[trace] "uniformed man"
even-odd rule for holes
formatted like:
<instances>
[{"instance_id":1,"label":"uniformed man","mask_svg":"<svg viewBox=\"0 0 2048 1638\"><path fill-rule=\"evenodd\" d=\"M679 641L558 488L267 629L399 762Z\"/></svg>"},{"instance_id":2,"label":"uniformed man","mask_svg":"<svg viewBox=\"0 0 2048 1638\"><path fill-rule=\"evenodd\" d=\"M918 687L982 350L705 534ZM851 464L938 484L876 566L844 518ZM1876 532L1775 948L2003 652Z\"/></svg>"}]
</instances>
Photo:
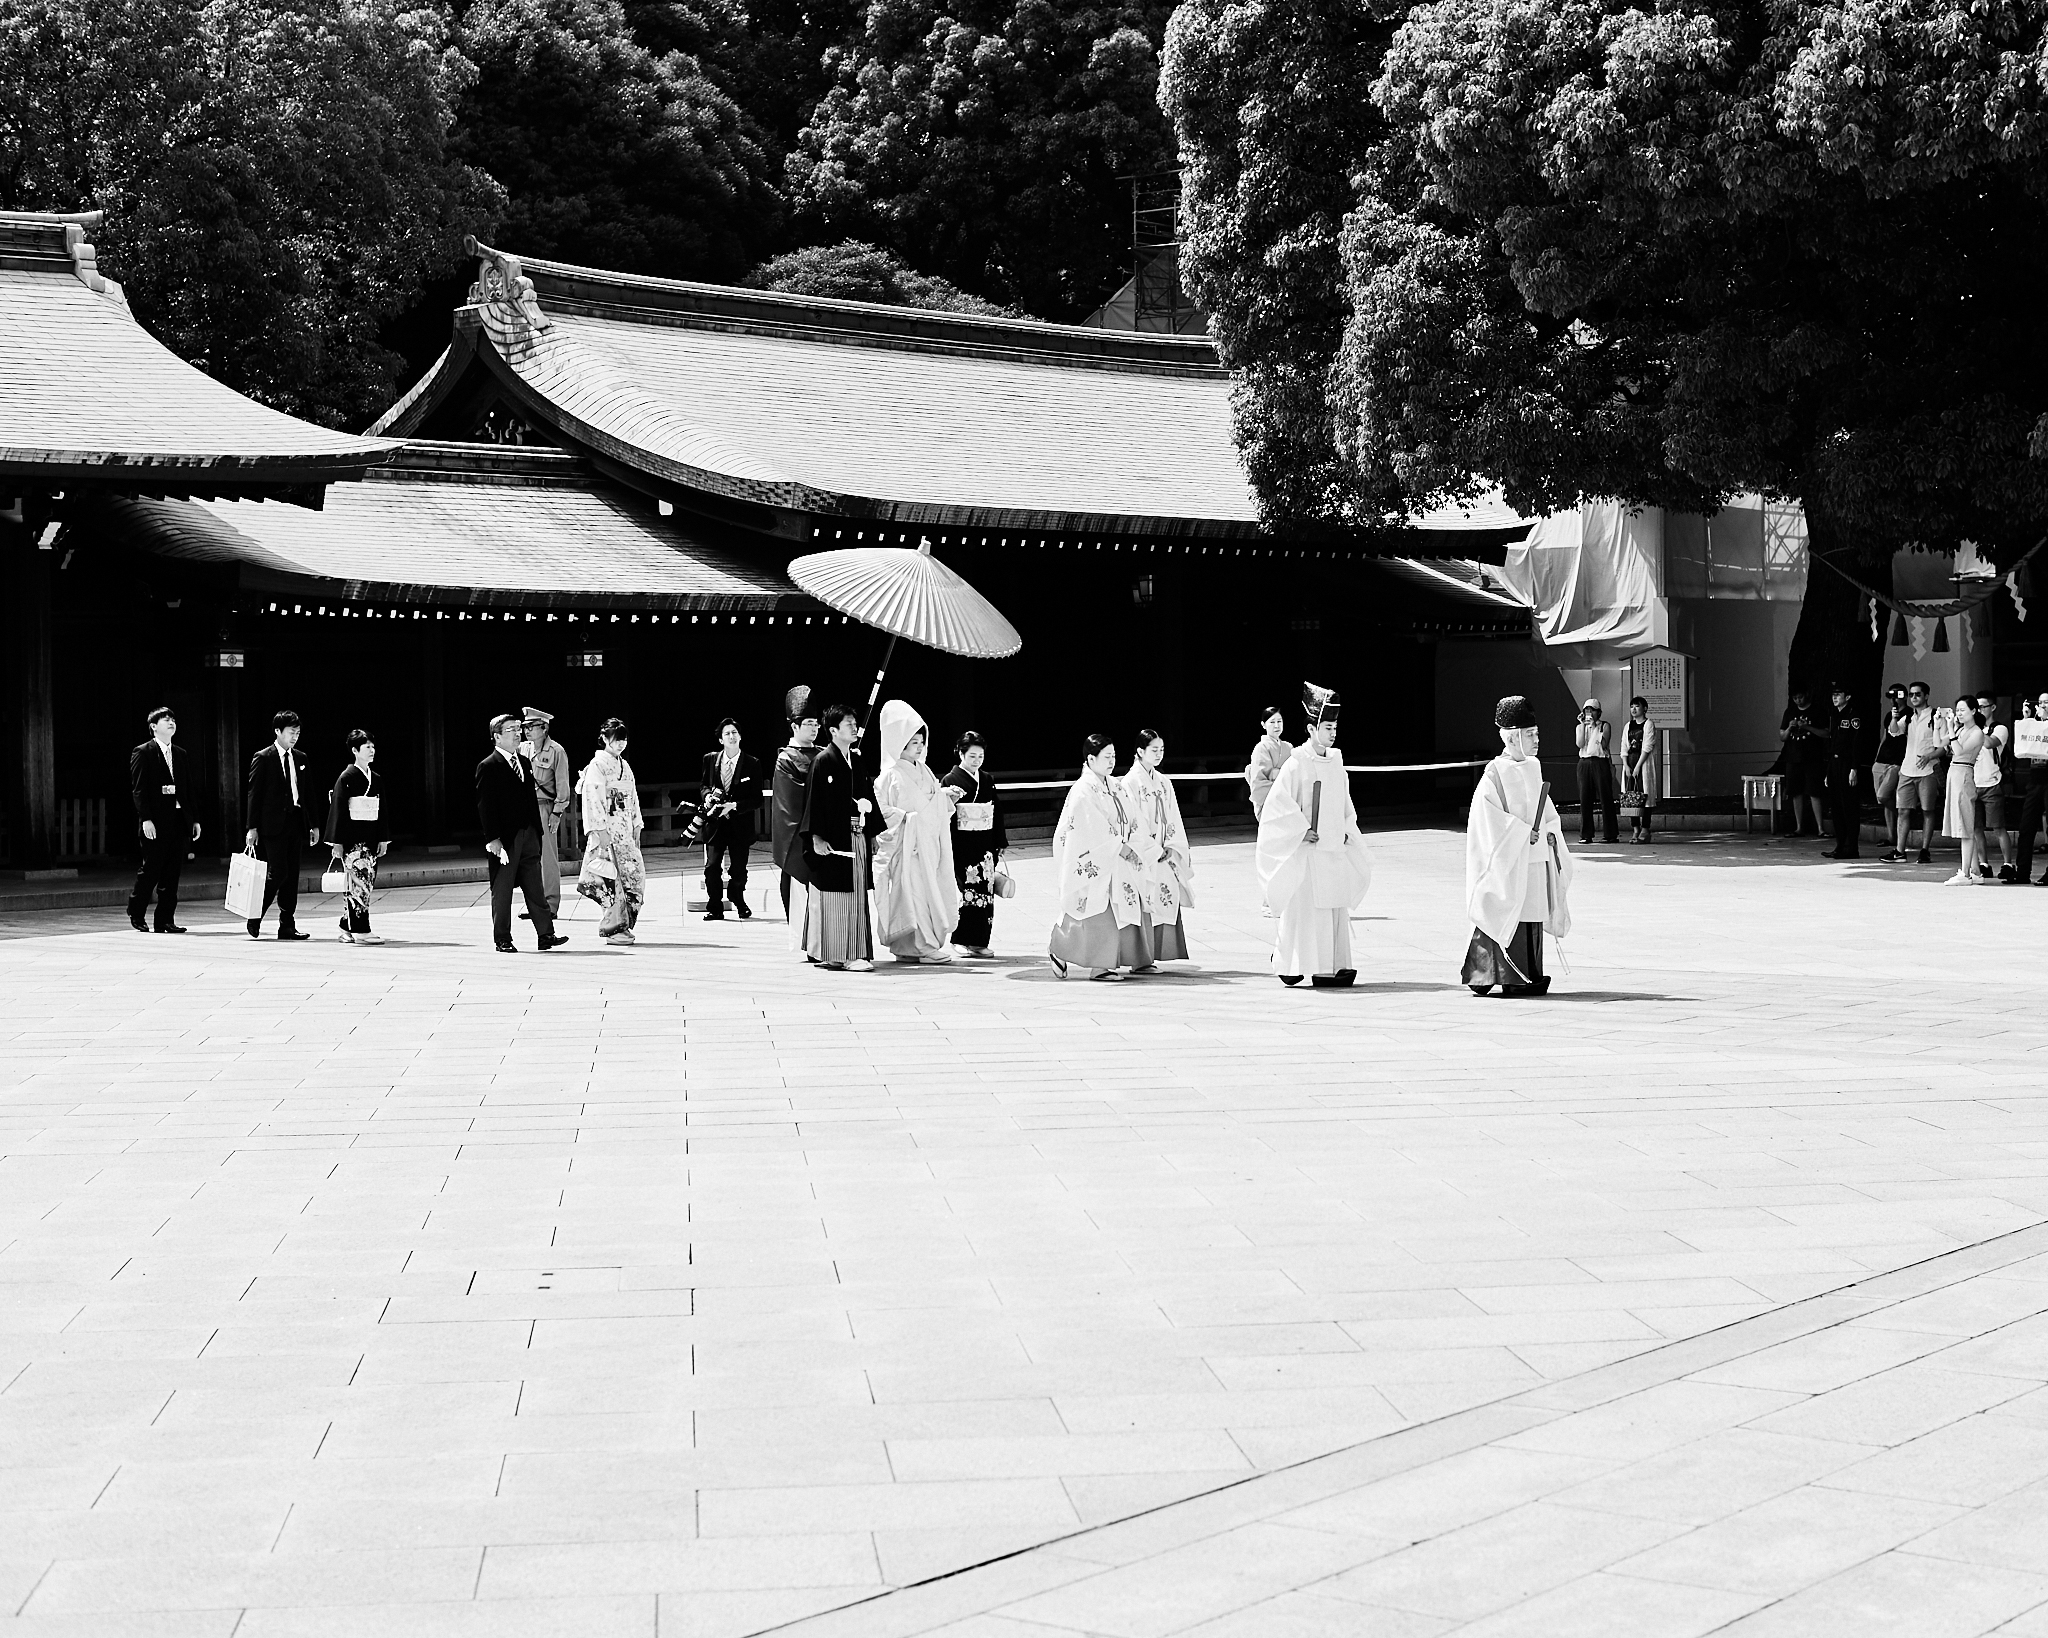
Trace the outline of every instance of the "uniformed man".
<instances>
[{"instance_id":1,"label":"uniformed man","mask_svg":"<svg viewBox=\"0 0 2048 1638\"><path fill-rule=\"evenodd\" d=\"M1860 814L1863 794L1862 773L1872 755L1872 737L1861 713L1852 707L1853 693L1847 684L1838 681L1832 686L1833 720L1827 744L1826 781L1835 847L1823 855L1829 859L1846 860L1860 858Z\"/></svg>"},{"instance_id":2,"label":"uniformed man","mask_svg":"<svg viewBox=\"0 0 2048 1638\"><path fill-rule=\"evenodd\" d=\"M172 743L178 726L168 705L151 711L146 720L152 736L131 752L129 769L132 798L140 829L141 863L128 906L129 921L137 931L151 931L143 916L155 896L155 933L182 934L187 931L174 920L179 883L187 848L200 837L200 824L191 817L194 789L187 752Z\"/></svg>"},{"instance_id":3,"label":"uniformed man","mask_svg":"<svg viewBox=\"0 0 2048 1638\"><path fill-rule=\"evenodd\" d=\"M573 776L569 757L564 747L552 739L552 714L527 705L522 712L523 741L519 750L530 766L542 828L540 862L545 897L551 916L559 916L561 908L560 831L565 822L573 826L573 819L568 818L573 788ZM523 911L520 919L531 919Z\"/></svg>"}]
</instances>

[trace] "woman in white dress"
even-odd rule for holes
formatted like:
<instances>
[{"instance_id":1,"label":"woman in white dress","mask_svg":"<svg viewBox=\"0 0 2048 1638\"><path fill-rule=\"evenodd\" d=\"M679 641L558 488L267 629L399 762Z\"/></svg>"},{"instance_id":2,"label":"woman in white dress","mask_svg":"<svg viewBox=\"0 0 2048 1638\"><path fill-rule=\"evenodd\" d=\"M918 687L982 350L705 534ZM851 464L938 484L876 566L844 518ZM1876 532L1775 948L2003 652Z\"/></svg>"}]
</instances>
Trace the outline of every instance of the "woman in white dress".
<instances>
[{"instance_id":1,"label":"woman in white dress","mask_svg":"<svg viewBox=\"0 0 2048 1638\"><path fill-rule=\"evenodd\" d=\"M1134 846L1146 865L1147 910L1152 920L1152 963L1189 958L1182 912L1192 901L1193 861L1173 782L1159 772L1167 744L1157 731L1142 728L1137 737L1137 751L1123 784L1135 830Z\"/></svg>"},{"instance_id":2,"label":"woman in white dress","mask_svg":"<svg viewBox=\"0 0 2048 1638\"><path fill-rule=\"evenodd\" d=\"M634 928L645 897L645 868L639 840L644 824L635 777L625 756L629 738L625 724L614 716L600 728L600 747L579 777L576 787L585 842L576 891L601 907L598 936L610 944L623 947L637 943Z\"/></svg>"},{"instance_id":3,"label":"woman in white dress","mask_svg":"<svg viewBox=\"0 0 2048 1638\"><path fill-rule=\"evenodd\" d=\"M1947 778L1943 832L1961 843L1961 867L1944 885L1978 885L1977 865L1983 851L1983 834L1979 824L1974 768L1986 740L1986 718L1978 711L1973 695L1959 697L1953 711L1954 735L1950 748L1952 757Z\"/></svg>"},{"instance_id":4,"label":"woman in white dress","mask_svg":"<svg viewBox=\"0 0 2048 1638\"><path fill-rule=\"evenodd\" d=\"M875 934L901 962L949 962L956 959L948 945L960 911L960 895L953 868L951 822L961 792L940 782L927 764L929 732L922 718L904 702L892 699L881 707L882 771L874 786L877 807L887 827L874 846Z\"/></svg>"},{"instance_id":5,"label":"woman in white dress","mask_svg":"<svg viewBox=\"0 0 2048 1638\"><path fill-rule=\"evenodd\" d=\"M1098 733L1085 740L1083 771L1069 792L1052 842L1059 915L1050 935L1049 961L1063 978L1071 967L1083 968L1093 980L1122 980L1126 969L1142 969L1153 965L1152 926L1148 910L1144 860L1132 845L1136 827L1114 774L1115 745Z\"/></svg>"}]
</instances>

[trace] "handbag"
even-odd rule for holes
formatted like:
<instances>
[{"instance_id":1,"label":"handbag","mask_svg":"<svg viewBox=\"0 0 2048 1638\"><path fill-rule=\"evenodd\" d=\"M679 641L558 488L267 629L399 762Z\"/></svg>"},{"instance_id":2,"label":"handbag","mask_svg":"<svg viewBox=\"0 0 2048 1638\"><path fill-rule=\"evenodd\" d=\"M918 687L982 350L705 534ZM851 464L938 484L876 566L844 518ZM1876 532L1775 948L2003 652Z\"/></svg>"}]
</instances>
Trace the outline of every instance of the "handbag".
<instances>
[{"instance_id":1,"label":"handbag","mask_svg":"<svg viewBox=\"0 0 2048 1638\"><path fill-rule=\"evenodd\" d=\"M339 864L332 864L323 872L320 882L320 891L325 894L344 894L347 890L347 874Z\"/></svg>"},{"instance_id":2,"label":"handbag","mask_svg":"<svg viewBox=\"0 0 2048 1638\"><path fill-rule=\"evenodd\" d=\"M1018 890L1015 881L1002 866L998 865L994 872L991 884L991 890L994 896L1005 899L1013 898Z\"/></svg>"},{"instance_id":3,"label":"handbag","mask_svg":"<svg viewBox=\"0 0 2048 1638\"><path fill-rule=\"evenodd\" d=\"M245 851L231 857L224 907L231 914L246 921L261 918L268 871L267 864L251 851Z\"/></svg>"}]
</instances>

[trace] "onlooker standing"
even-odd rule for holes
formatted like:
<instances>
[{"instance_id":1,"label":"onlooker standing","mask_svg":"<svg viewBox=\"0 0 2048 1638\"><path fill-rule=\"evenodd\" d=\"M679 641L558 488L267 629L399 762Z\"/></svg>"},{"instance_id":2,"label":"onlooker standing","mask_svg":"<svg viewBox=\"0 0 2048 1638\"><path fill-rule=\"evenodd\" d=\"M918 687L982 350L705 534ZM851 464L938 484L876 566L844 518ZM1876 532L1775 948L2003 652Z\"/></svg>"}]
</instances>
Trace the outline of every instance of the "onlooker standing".
<instances>
[{"instance_id":1,"label":"onlooker standing","mask_svg":"<svg viewBox=\"0 0 2048 1638\"><path fill-rule=\"evenodd\" d=\"M771 853L780 874L780 894L786 920L794 922L791 909L792 887L802 888L808 880L803 848L795 832L801 822L811 763L818 754L819 718L807 686L790 689L784 703L790 726L790 740L779 752L771 774ZM805 941L797 936L793 946L801 950Z\"/></svg>"},{"instance_id":2,"label":"onlooker standing","mask_svg":"<svg viewBox=\"0 0 2048 1638\"><path fill-rule=\"evenodd\" d=\"M645 868L639 840L644 824L635 777L626 756L629 732L621 720L612 716L600 728L600 747L579 779L585 852L579 873L578 892L596 902L602 911L596 932L608 945L630 946L637 942L634 928L645 898Z\"/></svg>"},{"instance_id":3,"label":"onlooker standing","mask_svg":"<svg viewBox=\"0 0 2048 1638\"><path fill-rule=\"evenodd\" d=\"M1992 694L1982 693L1976 696L1978 709L1985 719L1987 744L1993 752L1991 763L1981 756L1978 783L1980 827L1988 838L1996 839L2002 860L1997 879L2008 882L2014 879L2015 834L2008 821L2013 815L2008 810L2007 796L2013 779L2012 730L1997 721L1998 701ZM1996 785L1985 786L1983 775L1994 764L1999 776ZM1992 874L1987 859L1980 856L1979 873L1985 876Z\"/></svg>"},{"instance_id":4,"label":"onlooker standing","mask_svg":"<svg viewBox=\"0 0 2048 1638\"><path fill-rule=\"evenodd\" d=\"M1787 807L1796 835L1824 835L1821 807L1825 787L1826 753L1824 724L1810 705L1809 690L1796 686L1781 719L1780 737L1784 747L1781 763L1783 784L1787 797ZM1800 807L1804 798L1814 829L1807 831Z\"/></svg>"},{"instance_id":5,"label":"onlooker standing","mask_svg":"<svg viewBox=\"0 0 2048 1638\"><path fill-rule=\"evenodd\" d=\"M985 773L986 743L981 735L969 729L956 741L956 765L945 777L944 783L962 793L951 820L954 873L961 895L961 907L951 943L978 957L989 956L1000 861L1008 845L1002 810L994 781Z\"/></svg>"},{"instance_id":6,"label":"onlooker standing","mask_svg":"<svg viewBox=\"0 0 2048 1638\"><path fill-rule=\"evenodd\" d=\"M1871 769L1873 795L1879 806L1887 845L1887 858L1894 850L1892 844L1897 832L1897 789L1905 748L1905 728L1908 714L1905 685L1894 685L1888 690L1886 704L1880 716L1880 737Z\"/></svg>"},{"instance_id":7,"label":"onlooker standing","mask_svg":"<svg viewBox=\"0 0 2048 1638\"><path fill-rule=\"evenodd\" d=\"M1918 863L1931 863L1931 840L1944 808L1941 764L1946 747L1946 730L1932 707L1929 685L1917 681L1908 685L1902 762L1897 791L1898 815L1897 846L1885 856L1886 862L1903 862L1909 854L1908 840L1918 820L1922 831L1922 844L1918 851Z\"/></svg>"},{"instance_id":8,"label":"onlooker standing","mask_svg":"<svg viewBox=\"0 0 2048 1638\"><path fill-rule=\"evenodd\" d=\"M296 929L294 916L304 847L318 845L317 801L310 788L306 758L296 750L302 727L298 714L284 709L273 716L274 745L257 753L250 763L246 821L246 843L267 866L262 910L266 913L274 900L279 910L278 940L302 940L311 936ZM260 937L261 914L245 922L250 937Z\"/></svg>"},{"instance_id":9,"label":"onlooker standing","mask_svg":"<svg viewBox=\"0 0 2048 1638\"><path fill-rule=\"evenodd\" d=\"M188 754L172 743L178 726L168 706L151 710L146 721L152 735L131 752L129 766L131 793L141 836L141 861L127 908L130 922L137 931L150 931L143 917L154 895L156 933L181 934L187 931L174 919L185 851L200 836L200 824L188 818L185 800L193 792Z\"/></svg>"},{"instance_id":10,"label":"onlooker standing","mask_svg":"<svg viewBox=\"0 0 2048 1638\"><path fill-rule=\"evenodd\" d=\"M342 943L377 944L384 940L371 929L369 907L374 887L376 864L388 850L390 833L389 818L382 813L383 783L373 771L377 745L367 730L357 729L348 734L351 762L338 777L331 795L324 838L345 879L345 906L340 921Z\"/></svg>"},{"instance_id":11,"label":"onlooker standing","mask_svg":"<svg viewBox=\"0 0 2048 1638\"><path fill-rule=\"evenodd\" d=\"M533 777L521 752L521 717L507 713L491 719L492 750L477 766L475 780L478 810L490 863L494 947L505 954L516 951L511 935L511 896L515 883L522 892L543 952L568 942L567 935L556 935L543 890L540 858L542 827Z\"/></svg>"},{"instance_id":12,"label":"onlooker standing","mask_svg":"<svg viewBox=\"0 0 2048 1638\"><path fill-rule=\"evenodd\" d=\"M713 815L705 833L707 908L705 919L722 920L728 884L721 874L721 862L726 864L730 896L740 920L752 918L746 897L748 854L754 834L755 813L761 801L756 759L742 751L740 729L735 719L727 718L720 723L721 749L705 756L702 777L703 801Z\"/></svg>"},{"instance_id":13,"label":"onlooker standing","mask_svg":"<svg viewBox=\"0 0 2048 1638\"><path fill-rule=\"evenodd\" d=\"M1294 749L1282 736L1286 719L1278 706L1270 706L1261 715L1262 738L1255 743L1245 774L1255 817L1259 816L1278 776Z\"/></svg>"},{"instance_id":14,"label":"onlooker standing","mask_svg":"<svg viewBox=\"0 0 2048 1638\"><path fill-rule=\"evenodd\" d=\"M522 727L525 739L520 752L528 761L534 784L542 828L541 867L545 895L551 916L560 916L561 881L558 832L569 809L573 788L571 761L565 748L551 737L552 714L527 705L523 711Z\"/></svg>"},{"instance_id":15,"label":"onlooker standing","mask_svg":"<svg viewBox=\"0 0 2048 1638\"><path fill-rule=\"evenodd\" d=\"M1960 843L1961 861L1957 872L1946 885L1979 885L1977 863L1983 849L1975 780L1976 761L1986 745L1985 718L1976 710L1974 697L1965 694L1957 700L1950 718L1952 724L1950 744L1952 758L1947 774L1943 830Z\"/></svg>"},{"instance_id":16,"label":"onlooker standing","mask_svg":"<svg viewBox=\"0 0 2048 1638\"><path fill-rule=\"evenodd\" d=\"M1827 744L1826 777L1835 847L1823 857L1840 860L1860 858L1860 820L1863 770L1870 751L1870 740L1862 717L1852 709L1852 692L1846 683L1834 683L1831 696L1835 715Z\"/></svg>"},{"instance_id":17,"label":"onlooker standing","mask_svg":"<svg viewBox=\"0 0 2048 1638\"><path fill-rule=\"evenodd\" d=\"M1602 706L1597 698L1587 698L1579 712L1576 733L1578 758L1577 774L1582 844L1590 844L1594 839L1594 823L1596 806L1602 818L1602 840L1610 844L1617 843L1618 807L1615 788L1611 728L1602 718Z\"/></svg>"},{"instance_id":18,"label":"onlooker standing","mask_svg":"<svg viewBox=\"0 0 2048 1638\"><path fill-rule=\"evenodd\" d=\"M2032 882L2031 868L2034 845L2048 804L2048 741L2023 741L2015 734L2015 768L2019 775L2023 798L2019 817L2014 884L2048 886L2048 873L2038 882ZM2048 721L2048 690L2044 690L2034 702L2033 720ZM2039 754L2027 754L2037 745Z\"/></svg>"},{"instance_id":19,"label":"onlooker standing","mask_svg":"<svg viewBox=\"0 0 2048 1638\"><path fill-rule=\"evenodd\" d=\"M1649 720L1647 700L1638 695L1630 701L1628 722L1624 725L1621 757L1623 788L1633 806L1631 843L1646 844L1651 840L1650 816L1661 787L1661 769L1658 730Z\"/></svg>"}]
</instances>

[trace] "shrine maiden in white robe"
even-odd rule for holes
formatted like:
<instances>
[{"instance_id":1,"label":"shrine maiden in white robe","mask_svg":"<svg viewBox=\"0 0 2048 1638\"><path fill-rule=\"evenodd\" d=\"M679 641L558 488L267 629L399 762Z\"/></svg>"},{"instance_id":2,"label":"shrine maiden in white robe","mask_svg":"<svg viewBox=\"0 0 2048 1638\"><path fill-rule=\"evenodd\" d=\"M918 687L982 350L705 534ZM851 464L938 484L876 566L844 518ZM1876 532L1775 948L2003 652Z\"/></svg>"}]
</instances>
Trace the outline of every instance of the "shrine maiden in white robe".
<instances>
[{"instance_id":1,"label":"shrine maiden in white robe","mask_svg":"<svg viewBox=\"0 0 2048 1638\"><path fill-rule=\"evenodd\" d=\"M1173 783L1144 761L1142 753L1121 781L1128 813L1135 830L1130 843L1143 860L1147 911L1153 926L1153 960L1186 959L1188 954L1183 915L1184 907L1193 904L1192 883L1194 873L1191 851Z\"/></svg>"},{"instance_id":2,"label":"shrine maiden in white robe","mask_svg":"<svg viewBox=\"0 0 2048 1638\"><path fill-rule=\"evenodd\" d=\"M1260 813L1255 863L1268 903L1280 920L1273 962L1275 972L1286 978L1355 972L1349 918L1370 889L1371 859L1359 831L1340 752L1318 752L1312 742L1297 748L1283 766ZM1316 841L1307 840L1313 823Z\"/></svg>"},{"instance_id":3,"label":"shrine maiden in white robe","mask_svg":"<svg viewBox=\"0 0 2048 1638\"><path fill-rule=\"evenodd\" d=\"M1154 960L1148 884L1142 859L1127 858L1137 828L1117 782L1086 768L1069 791L1053 837L1054 878L1059 914L1049 940L1049 954L1058 962L1101 971L1149 965Z\"/></svg>"},{"instance_id":4,"label":"shrine maiden in white robe","mask_svg":"<svg viewBox=\"0 0 2048 1638\"><path fill-rule=\"evenodd\" d=\"M893 700L884 703L880 717L884 771L874 783L876 805L887 828L874 845L875 934L901 961L949 960L948 941L959 916L960 896L953 869L951 827L954 806L926 761L910 761L902 753L914 735L929 734L922 718L903 701Z\"/></svg>"},{"instance_id":5,"label":"shrine maiden in white robe","mask_svg":"<svg viewBox=\"0 0 2048 1638\"><path fill-rule=\"evenodd\" d=\"M1473 795L1469 813L1466 868L1467 909L1477 933L1496 946L1495 953L1474 949L1486 957L1504 952L1526 983L1541 978L1541 933L1564 937L1571 927L1568 895L1574 869L1555 803L1544 799L1541 764L1534 756L1517 759L1505 751L1487 766ZM1496 974L1484 961L1466 980L1471 983L1487 978L1515 984L1517 973L1503 968Z\"/></svg>"}]
</instances>

